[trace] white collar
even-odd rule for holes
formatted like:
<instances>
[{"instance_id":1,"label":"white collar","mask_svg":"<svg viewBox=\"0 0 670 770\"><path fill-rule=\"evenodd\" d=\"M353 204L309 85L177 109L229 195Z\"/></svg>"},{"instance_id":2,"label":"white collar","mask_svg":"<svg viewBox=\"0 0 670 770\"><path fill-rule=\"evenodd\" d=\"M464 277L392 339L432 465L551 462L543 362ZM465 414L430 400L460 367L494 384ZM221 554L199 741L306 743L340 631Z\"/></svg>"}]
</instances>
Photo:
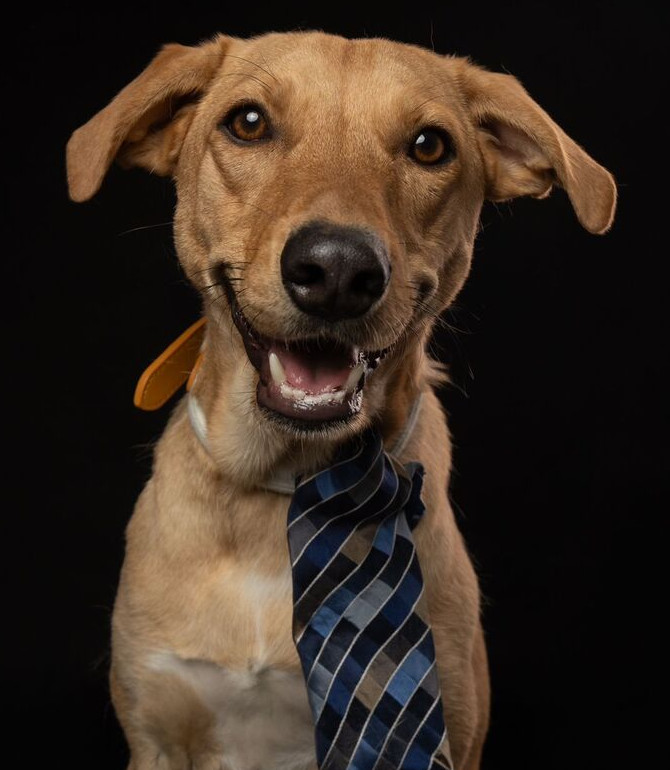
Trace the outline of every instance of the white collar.
<instances>
[{"instance_id":1,"label":"white collar","mask_svg":"<svg viewBox=\"0 0 670 770\"><path fill-rule=\"evenodd\" d=\"M188 414L192 428L205 450L209 452L207 438L207 421L201 406L191 391L187 397L187 404ZM412 405L406 422L400 434L389 451L390 454L399 457L406 446L416 426L424 394L420 393ZM295 476L289 471L280 471L265 483L261 485L264 489L282 494L292 495L295 490Z\"/></svg>"}]
</instances>

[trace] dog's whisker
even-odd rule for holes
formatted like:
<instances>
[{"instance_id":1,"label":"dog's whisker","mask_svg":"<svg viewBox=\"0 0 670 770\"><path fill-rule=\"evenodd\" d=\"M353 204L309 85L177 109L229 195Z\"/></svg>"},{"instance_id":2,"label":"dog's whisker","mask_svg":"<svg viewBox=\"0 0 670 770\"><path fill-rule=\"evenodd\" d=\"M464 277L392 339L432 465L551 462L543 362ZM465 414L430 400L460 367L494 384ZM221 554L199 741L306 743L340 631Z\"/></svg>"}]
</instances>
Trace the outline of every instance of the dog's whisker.
<instances>
[{"instance_id":1,"label":"dog's whisker","mask_svg":"<svg viewBox=\"0 0 670 770\"><path fill-rule=\"evenodd\" d=\"M255 327L257 321L261 316L264 310L260 309L259 309L257 313L250 320L252 327Z\"/></svg>"},{"instance_id":2,"label":"dog's whisker","mask_svg":"<svg viewBox=\"0 0 670 770\"><path fill-rule=\"evenodd\" d=\"M216 269L221 266L226 268L231 267L238 269L243 270L250 264L251 260L246 260L232 261L227 258L222 257L217 260L216 259L214 264L211 264L205 267L190 271L187 275L194 276L209 272ZM247 249L245 251L255 251L258 249Z\"/></svg>"},{"instance_id":3,"label":"dog's whisker","mask_svg":"<svg viewBox=\"0 0 670 770\"><path fill-rule=\"evenodd\" d=\"M272 90L270 84L266 83L263 79L257 76L247 72L241 71L234 71L232 72L223 74L222 77L241 77L248 78L257 82L271 94Z\"/></svg>"},{"instance_id":4,"label":"dog's whisker","mask_svg":"<svg viewBox=\"0 0 670 770\"><path fill-rule=\"evenodd\" d=\"M267 74L271 77L277 82L279 82L278 78L269 70L269 65L268 68L263 67L256 62L250 59L237 55L227 53L224 58L236 59L245 62L254 66L261 70ZM264 58L264 60L267 66L267 62Z\"/></svg>"},{"instance_id":5,"label":"dog's whisker","mask_svg":"<svg viewBox=\"0 0 670 770\"><path fill-rule=\"evenodd\" d=\"M260 54L263 61L267 68L268 74L270 74L279 84L279 78L278 78L273 74L271 70L270 65L265 55L261 50Z\"/></svg>"},{"instance_id":6,"label":"dog's whisker","mask_svg":"<svg viewBox=\"0 0 670 770\"><path fill-rule=\"evenodd\" d=\"M209 308L214 310L218 310L219 308L214 306L216 305L222 300L227 300L225 294L222 294L212 300L209 304Z\"/></svg>"},{"instance_id":7,"label":"dog's whisker","mask_svg":"<svg viewBox=\"0 0 670 770\"><path fill-rule=\"evenodd\" d=\"M198 277L204 274L212 274L213 267L208 267L184 273L187 280L198 285ZM226 267L234 267L238 272L243 273L248 263L236 262L238 263L226 263ZM243 280L243 275L235 276L227 275L227 279L231 282L239 282ZM220 280L216 279L212 283L199 287L205 290L207 289L221 284Z\"/></svg>"},{"instance_id":8,"label":"dog's whisker","mask_svg":"<svg viewBox=\"0 0 670 770\"><path fill-rule=\"evenodd\" d=\"M117 234L117 237L122 237L126 235L141 231L159 228L161 227L172 226L173 224L172 220L160 223L134 227L127 230L121 232ZM172 255L176 257L176 254L173 250Z\"/></svg>"}]
</instances>

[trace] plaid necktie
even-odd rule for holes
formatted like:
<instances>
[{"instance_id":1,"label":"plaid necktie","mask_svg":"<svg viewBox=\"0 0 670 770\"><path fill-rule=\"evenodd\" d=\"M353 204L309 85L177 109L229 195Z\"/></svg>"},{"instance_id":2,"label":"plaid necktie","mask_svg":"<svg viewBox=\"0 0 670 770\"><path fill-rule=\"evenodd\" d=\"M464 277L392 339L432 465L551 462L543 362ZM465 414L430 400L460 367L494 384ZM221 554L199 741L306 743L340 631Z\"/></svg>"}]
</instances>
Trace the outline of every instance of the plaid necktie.
<instances>
[{"instance_id":1,"label":"plaid necktie","mask_svg":"<svg viewBox=\"0 0 670 770\"><path fill-rule=\"evenodd\" d=\"M302 665L314 720L317 758L320 770L436 770L453 766L439 750L446 738L433 643L423 593L423 582L411 533L425 510L420 498L423 468L415 463L403 467L384 452L380 434L371 428L360 440L345 447L327 469L298 483L288 512L288 535L292 566L294 603L293 634Z\"/></svg>"}]
</instances>

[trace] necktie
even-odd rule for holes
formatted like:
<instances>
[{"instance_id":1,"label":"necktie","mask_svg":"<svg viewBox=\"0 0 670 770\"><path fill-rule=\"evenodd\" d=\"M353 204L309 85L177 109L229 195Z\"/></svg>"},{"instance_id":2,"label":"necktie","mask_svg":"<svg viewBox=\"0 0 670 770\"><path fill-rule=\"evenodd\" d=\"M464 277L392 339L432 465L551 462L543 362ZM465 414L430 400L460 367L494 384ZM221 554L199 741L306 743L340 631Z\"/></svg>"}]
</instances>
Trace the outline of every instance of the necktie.
<instances>
[{"instance_id":1,"label":"necktie","mask_svg":"<svg viewBox=\"0 0 670 770\"><path fill-rule=\"evenodd\" d=\"M317 759L320 770L451 770L453 764L439 750L446 736L433 644L423 593L423 581L411 532L425 511L420 496L424 469L417 463L403 467L384 452L380 434L372 428L357 440L343 448L329 468L298 482L288 512L288 536L293 578L293 635L301 661L314 722Z\"/></svg>"}]
</instances>

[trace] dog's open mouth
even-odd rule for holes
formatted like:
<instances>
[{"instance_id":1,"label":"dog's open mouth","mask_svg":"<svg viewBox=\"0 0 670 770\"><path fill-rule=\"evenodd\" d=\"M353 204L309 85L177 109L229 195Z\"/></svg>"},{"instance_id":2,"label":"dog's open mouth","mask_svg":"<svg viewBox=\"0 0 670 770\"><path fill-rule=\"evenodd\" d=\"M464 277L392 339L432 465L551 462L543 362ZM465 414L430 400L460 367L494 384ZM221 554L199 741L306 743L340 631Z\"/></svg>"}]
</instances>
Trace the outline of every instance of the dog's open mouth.
<instances>
[{"instance_id":1,"label":"dog's open mouth","mask_svg":"<svg viewBox=\"0 0 670 770\"><path fill-rule=\"evenodd\" d=\"M266 337L254 329L241 310L231 287L224 281L234 323L241 335L248 358L258 373L257 402L261 408L294 420L318 424L326 422L347 420L359 412L362 404L362 393L366 379L390 350L365 351L354 345L348 345L328 337L282 340Z\"/></svg>"},{"instance_id":2,"label":"dog's open mouth","mask_svg":"<svg viewBox=\"0 0 670 770\"><path fill-rule=\"evenodd\" d=\"M259 405L285 416L310 421L322 421L347 418L358 412L361 406L362 391L368 366L364 354L354 347L349 348L327 340L315 341L306 340L296 343L287 343L267 341L260 350L259 363L250 355L250 359L259 371L260 379L257 394Z\"/></svg>"}]
</instances>

